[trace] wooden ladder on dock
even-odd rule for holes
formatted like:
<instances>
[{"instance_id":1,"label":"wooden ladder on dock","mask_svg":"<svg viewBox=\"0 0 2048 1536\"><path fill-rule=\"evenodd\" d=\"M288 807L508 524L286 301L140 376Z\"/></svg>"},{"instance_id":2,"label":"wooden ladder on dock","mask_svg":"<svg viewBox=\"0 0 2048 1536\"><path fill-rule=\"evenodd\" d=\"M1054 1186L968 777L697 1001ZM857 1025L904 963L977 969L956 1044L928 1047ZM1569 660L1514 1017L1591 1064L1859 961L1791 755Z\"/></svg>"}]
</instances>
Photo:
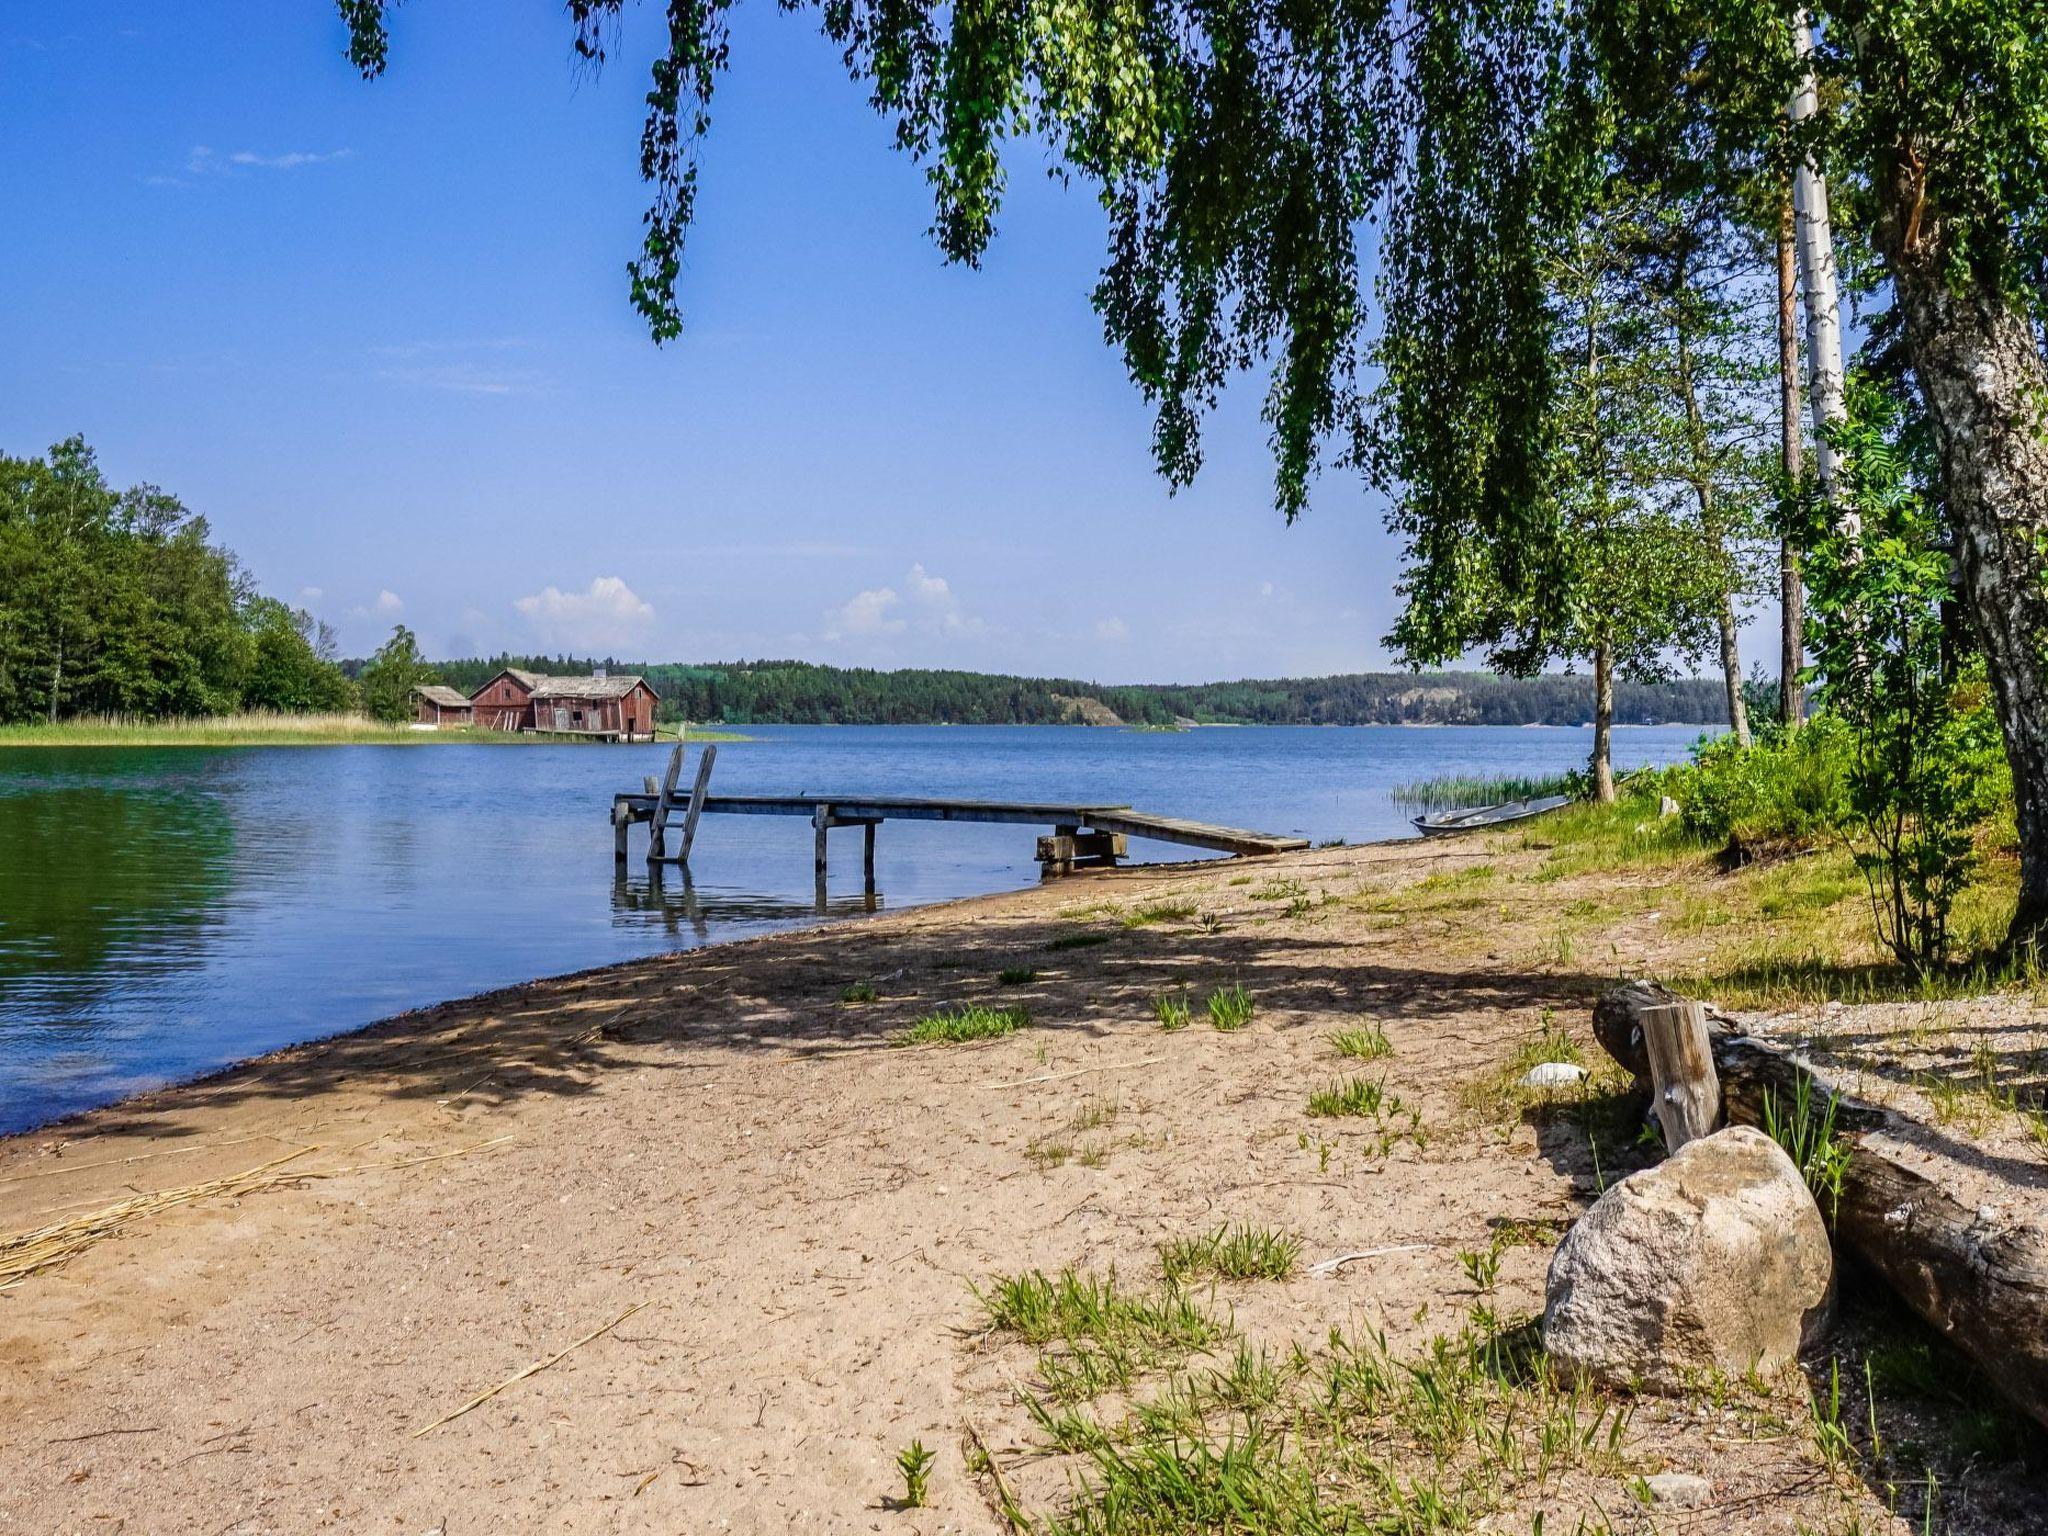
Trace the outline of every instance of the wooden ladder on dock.
<instances>
[{"instance_id":1,"label":"wooden ladder on dock","mask_svg":"<svg viewBox=\"0 0 2048 1536\"><path fill-rule=\"evenodd\" d=\"M670 862L687 866L717 753L716 743L706 743L700 753L696 774L686 806L679 846L672 856L667 849L667 828L675 805L675 791L685 757L687 722L678 728L677 740L659 785L651 775L644 780L644 788L655 804L645 818L651 823L647 862L652 865ZM613 815L616 861L623 864L628 858L628 828L632 821L644 818L630 814L627 808L633 797L621 796L614 798Z\"/></svg>"}]
</instances>

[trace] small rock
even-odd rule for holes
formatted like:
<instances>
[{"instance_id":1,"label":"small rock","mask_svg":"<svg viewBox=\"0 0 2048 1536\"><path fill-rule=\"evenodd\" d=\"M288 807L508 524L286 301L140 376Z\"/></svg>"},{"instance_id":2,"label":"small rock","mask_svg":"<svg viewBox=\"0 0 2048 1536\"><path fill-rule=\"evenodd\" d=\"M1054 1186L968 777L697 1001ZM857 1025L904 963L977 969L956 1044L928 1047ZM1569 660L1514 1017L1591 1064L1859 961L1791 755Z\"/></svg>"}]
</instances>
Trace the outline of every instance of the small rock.
<instances>
[{"instance_id":1,"label":"small rock","mask_svg":"<svg viewBox=\"0 0 2048 1536\"><path fill-rule=\"evenodd\" d=\"M1568 1232L1551 1263L1542 1331L1546 1349L1560 1368L1610 1386L1679 1394L1696 1378L1714 1372L1736 1377L1755 1368L1768 1375L1791 1363L1826 1323L1832 1302L1832 1255L1823 1219L1797 1168L1773 1140L1750 1127L1734 1127L1690 1143L1666 1161L1616 1183Z\"/></svg>"},{"instance_id":2,"label":"small rock","mask_svg":"<svg viewBox=\"0 0 2048 1536\"><path fill-rule=\"evenodd\" d=\"M1587 1069L1575 1064L1562 1062L1542 1062L1531 1068L1520 1080L1521 1086L1535 1088L1571 1086L1583 1081L1588 1075Z\"/></svg>"},{"instance_id":3,"label":"small rock","mask_svg":"<svg viewBox=\"0 0 2048 1536\"><path fill-rule=\"evenodd\" d=\"M1660 796L1659 811L1660 818L1670 818L1680 814L1681 808L1678 802L1669 795Z\"/></svg>"},{"instance_id":4,"label":"small rock","mask_svg":"<svg viewBox=\"0 0 2048 1536\"><path fill-rule=\"evenodd\" d=\"M1679 1509L1696 1509L1706 1507L1712 1503L1712 1486L1706 1478L1690 1473L1668 1472L1647 1477L1646 1483L1653 1502Z\"/></svg>"}]
</instances>

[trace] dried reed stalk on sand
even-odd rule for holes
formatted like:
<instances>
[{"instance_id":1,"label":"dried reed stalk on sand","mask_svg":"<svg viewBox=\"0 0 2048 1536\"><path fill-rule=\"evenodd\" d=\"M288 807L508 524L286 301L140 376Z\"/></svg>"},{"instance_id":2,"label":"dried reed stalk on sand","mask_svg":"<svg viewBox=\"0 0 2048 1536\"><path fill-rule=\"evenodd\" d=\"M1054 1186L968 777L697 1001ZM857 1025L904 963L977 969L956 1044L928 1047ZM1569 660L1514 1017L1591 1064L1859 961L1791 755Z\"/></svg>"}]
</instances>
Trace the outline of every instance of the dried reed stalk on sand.
<instances>
[{"instance_id":1,"label":"dried reed stalk on sand","mask_svg":"<svg viewBox=\"0 0 2048 1536\"><path fill-rule=\"evenodd\" d=\"M100 1240L114 1236L141 1219L208 1198L239 1196L296 1183L382 1169L398 1169L468 1154L512 1139L507 1135L460 1149L391 1162L324 1169L288 1168L284 1166L321 1149L310 1145L233 1175L141 1195L33 1229L0 1237L0 1293L15 1287L39 1272L57 1267Z\"/></svg>"},{"instance_id":2,"label":"dried reed stalk on sand","mask_svg":"<svg viewBox=\"0 0 2048 1536\"><path fill-rule=\"evenodd\" d=\"M413 1432L412 1438L420 1438L433 1430L466 1414L518 1382L543 1371L558 1363L575 1350L609 1332L651 1303L643 1301L635 1304L617 1317L584 1335L550 1356L527 1366L436 1420Z\"/></svg>"}]
</instances>

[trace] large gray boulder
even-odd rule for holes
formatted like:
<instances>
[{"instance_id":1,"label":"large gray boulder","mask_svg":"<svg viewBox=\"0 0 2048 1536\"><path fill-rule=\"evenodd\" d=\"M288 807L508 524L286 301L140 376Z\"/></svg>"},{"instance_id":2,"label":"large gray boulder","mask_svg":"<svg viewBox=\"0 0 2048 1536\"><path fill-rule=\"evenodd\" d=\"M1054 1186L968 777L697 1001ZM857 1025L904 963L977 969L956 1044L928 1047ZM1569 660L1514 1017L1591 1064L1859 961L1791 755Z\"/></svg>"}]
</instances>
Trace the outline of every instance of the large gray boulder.
<instances>
[{"instance_id":1,"label":"large gray boulder","mask_svg":"<svg viewBox=\"0 0 2048 1536\"><path fill-rule=\"evenodd\" d=\"M1734 1127L1690 1143L1668 1159L1613 1185L1567 1234L1550 1265L1542 1338L1553 1361L1566 1372L1610 1385L1676 1394L1710 1373L1776 1372L1826 1326L1833 1298L1832 1252L1823 1219L1795 1164L1773 1140L1750 1127Z\"/></svg>"}]
</instances>

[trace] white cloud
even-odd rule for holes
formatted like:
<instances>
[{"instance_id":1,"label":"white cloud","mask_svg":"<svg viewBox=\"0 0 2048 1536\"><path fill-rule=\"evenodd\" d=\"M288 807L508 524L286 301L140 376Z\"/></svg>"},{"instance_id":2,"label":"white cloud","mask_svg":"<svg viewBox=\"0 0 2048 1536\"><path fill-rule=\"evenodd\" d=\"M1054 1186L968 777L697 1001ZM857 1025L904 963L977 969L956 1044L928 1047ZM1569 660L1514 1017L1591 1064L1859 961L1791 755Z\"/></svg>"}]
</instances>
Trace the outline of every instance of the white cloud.
<instances>
[{"instance_id":1,"label":"white cloud","mask_svg":"<svg viewBox=\"0 0 2048 1536\"><path fill-rule=\"evenodd\" d=\"M894 588L883 587L860 591L844 605L827 613L825 617L825 639L832 640L845 638L901 633L907 626L906 621L892 615L902 602Z\"/></svg>"},{"instance_id":2,"label":"white cloud","mask_svg":"<svg viewBox=\"0 0 2048 1536\"><path fill-rule=\"evenodd\" d=\"M1109 642L1121 642L1129 637L1129 627L1121 617L1111 616L1098 621L1094 627L1094 632L1097 639Z\"/></svg>"},{"instance_id":3,"label":"white cloud","mask_svg":"<svg viewBox=\"0 0 2048 1536\"><path fill-rule=\"evenodd\" d=\"M982 634L987 627L983 621L967 613L945 578L929 572L919 563L912 566L903 579L901 592L894 585L862 590L846 603L825 614L824 639L833 640L914 633L945 638Z\"/></svg>"},{"instance_id":4,"label":"white cloud","mask_svg":"<svg viewBox=\"0 0 2048 1536\"><path fill-rule=\"evenodd\" d=\"M248 150L235 151L228 159L233 165L286 170L352 158L354 151L345 147L331 152L290 151L278 154L268 155Z\"/></svg>"},{"instance_id":5,"label":"white cloud","mask_svg":"<svg viewBox=\"0 0 2048 1536\"><path fill-rule=\"evenodd\" d=\"M299 591L299 596L303 602L318 602L324 595L323 589L317 586L303 586Z\"/></svg>"},{"instance_id":6,"label":"white cloud","mask_svg":"<svg viewBox=\"0 0 2048 1536\"><path fill-rule=\"evenodd\" d=\"M594 577L586 590L568 593L550 585L535 594L514 600L513 605L543 643L575 649L602 650L619 648L634 643L654 616L654 610L619 576Z\"/></svg>"},{"instance_id":7,"label":"white cloud","mask_svg":"<svg viewBox=\"0 0 2048 1536\"><path fill-rule=\"evenodd\" d=\"M498 352L523 348L529 345L525 338L514 336L446 339L422 338L399 342L374 345L366 349L371 355L396 359L411 359L426 356L468 352Z\"/></svg>"},{"instance_id":8,"label":"white cloud","mask_svg":"<svg viewBox=\"0 0 2048 1536\"><path fill-rule=\"evenodd\" d=\"M190 186L196 178L231 175L245 170L271 170L286 171L353 158L354 149L345 147L330 151L312 151L294 150L271 154L245 149L223 155L207 145L194 145L188 153L180 175L155 174L143 178L148 184L162 186Z\"/></svg>"},{"instance_id":9,"label":"white cloud","mask_svg":"<svg viewBox=\"0 0 2048 1536\"><path fill-rule=\"evenodd\" d=\"M530 368L489 368L473 362L455 362L441 365L383 369L378 376L388 382L464 394L503 396L543 393L552 385L551 377L539 370Z\"/></svg>"},{"instance_id":10,"label":"white cloud","mask_svg":"<svg viewBox=\"0 0 2048 1536\"><path fill-rule=\"evenodd\" d=\"M347 611L347 617L354 620L393 619L403 611L404 603L402 597L388 589L381 589L372 603L350 607Z\"/></svg>"},{"instance_id":11,"label":"white cloud","mask_svg":"<svg viewBox=\"0 0 2048 1536\"><path fill-rule=\"evenodd\" d=\"M517 336L446 339L417 339L368 347L368 355L385 360L375 376L389 383L458 393L497 396L544 393L553 387L554 379L544 371L505 356L529 347L530 343Z\"/></svg>"}]
</instances>

